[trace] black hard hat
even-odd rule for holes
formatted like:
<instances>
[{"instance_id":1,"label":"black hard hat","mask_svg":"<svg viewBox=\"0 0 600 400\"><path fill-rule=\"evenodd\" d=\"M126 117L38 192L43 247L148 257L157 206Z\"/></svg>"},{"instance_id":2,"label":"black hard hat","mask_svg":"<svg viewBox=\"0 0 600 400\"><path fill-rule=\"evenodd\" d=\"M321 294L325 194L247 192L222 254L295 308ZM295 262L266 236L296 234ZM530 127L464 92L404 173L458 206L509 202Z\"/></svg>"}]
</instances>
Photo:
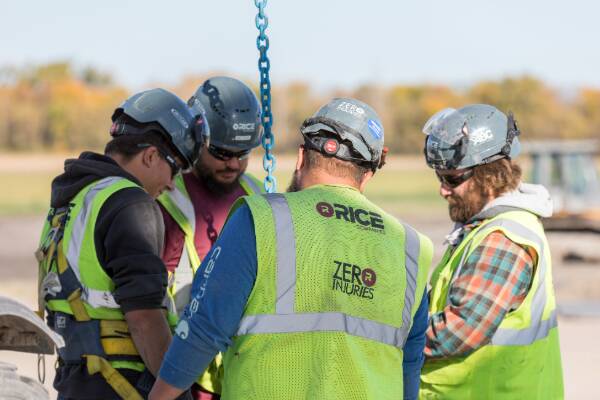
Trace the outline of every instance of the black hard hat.
<instances>
[{"instance_id":1,"label":"black hard hat","mask_svg":"<svg viewBox=\"0 0 600 400\"><path fill-rule=\"evenodd\" d=\"M190 109L185 102L174 94L162 88L157 88L137 93L126 100L114 111L112 118L113 123L124 114L140 124L157 124L162 128L162 132L185 164L184 169L190 168L197 159L200 147L203 145L209 134L209 128L205 117L200 111ZM135 134L144 133L149 130L136 128L128 125L115 123L111 129L111 135L116 136L127 134Z\"/></svg>"},{"instance_id":2,"label":"black hard hat","mask_svg":"<svg viewBox=\"0 0 600 400\"><path fill-rule=\"evenodd\" d=\"M262 130L261 119L261 107L256 97L250 88L242 82L233 78L220 76L208 79L200 86L188 101L188 105L197 112L205 111L211 133L210 143L213 146L236 152L252 149L260 144Z\"/></svg>"}]
</instances>

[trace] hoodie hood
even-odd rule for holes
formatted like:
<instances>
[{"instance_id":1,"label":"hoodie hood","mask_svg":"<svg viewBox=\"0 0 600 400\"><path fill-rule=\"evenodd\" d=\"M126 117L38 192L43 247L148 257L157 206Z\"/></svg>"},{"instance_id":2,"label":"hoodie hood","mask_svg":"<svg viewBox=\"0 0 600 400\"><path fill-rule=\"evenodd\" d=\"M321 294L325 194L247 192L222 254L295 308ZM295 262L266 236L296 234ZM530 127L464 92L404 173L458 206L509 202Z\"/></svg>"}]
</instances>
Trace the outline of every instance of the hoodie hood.
<instances>
[{"instance_id":1,"label":"hoodie hood","mask_svg":"<svg viewBox=\"0 0 600 400\"><path fill-rule=\"evenodd\" d=\"M135 177L124 170L110 157L91 152L84 152L76 159L67 159L64 164L64 173L54 178L52 184L50 206L53 208L58 208L66 205L86 186L93 182L106 177L113 176L123 177L138 184L141 184Z\"/></svg>"},{"instance_id":2,"label":"hoodie hood","mask_svg":"<svg viewBox=\"0 0 600 400\"><path fill-rule=\"evenodd\" d=\"M545 218L552 216L553 210L552 200L548 191L544 186L535 184L521 183L518 188L514 191L506 193L496 198L487 204L479 213L472 217L471 221L475 221L492 218L503 212L518 210L527 211L540 217Z\"/></svg>"},{"instance_id":3,"label":"hoodie hood","mask_svg":"<svg viewBox=\"0 0 600 400\"><path fill-rule=\"evenodd\" d=\"M502 213L510 211L526 211L534 214L542 218L546 218L551 216L553 212L553 205L552 200L548 191L544 186L535 184L521 183L518 188L514 191L506 193L496 198L484 206L482 210L468 221L467 224L456 223L451 233L446 236L445 244L456 245L463 239L465 232L465 225L477 225L479 221L493 218Z\"/></svg>"}]
</instances>

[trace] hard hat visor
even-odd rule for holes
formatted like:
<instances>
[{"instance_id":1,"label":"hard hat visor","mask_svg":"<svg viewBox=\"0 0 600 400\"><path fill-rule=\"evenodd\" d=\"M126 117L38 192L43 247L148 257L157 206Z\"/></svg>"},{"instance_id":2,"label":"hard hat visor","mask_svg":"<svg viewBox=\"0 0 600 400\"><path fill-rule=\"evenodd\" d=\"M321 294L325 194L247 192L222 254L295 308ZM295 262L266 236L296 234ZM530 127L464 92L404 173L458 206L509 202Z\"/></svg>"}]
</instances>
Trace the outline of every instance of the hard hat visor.
<instances>
[{"instance_id":1,"label":"hard hat visor","mask_svg":"<svg viewBox=\"0 0 600 400\"><path fill-rule=\"evenodd\" d=\"M446 108L433 115L425 124L422 131L427 135L425 150L426 159L429 166L436 169L457 169L465 155L468 146L469 134L467 120L467 116L455 109L451 108Z\"/></svg>"}]
</instances>

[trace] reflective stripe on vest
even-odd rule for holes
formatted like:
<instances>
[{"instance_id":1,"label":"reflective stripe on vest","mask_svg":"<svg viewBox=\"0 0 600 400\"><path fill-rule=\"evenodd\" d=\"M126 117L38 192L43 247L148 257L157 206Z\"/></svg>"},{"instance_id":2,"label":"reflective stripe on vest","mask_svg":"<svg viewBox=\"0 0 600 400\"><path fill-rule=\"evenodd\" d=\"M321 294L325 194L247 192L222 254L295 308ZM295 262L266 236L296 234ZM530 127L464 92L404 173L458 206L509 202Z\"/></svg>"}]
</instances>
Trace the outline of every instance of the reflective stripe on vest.
<instances>
[{"instance_id":1,"label":"reflective stripe on vest","mask_svg":"<svg viewBox=\"0 0 600 400\"><path fill-rule=\"evenodd\" d=\"M189 198L176 186L173 190L167 191L166 194L169 198L179 210L185 218L189 226L191 238L185 238L192 241L193 244L193 236L195 233L195 228L196 218L193 204ZM188 244L184 243L177 268L182 270L186 268L191 268L195 271L198 265L194 266L188 253ZM179 280L176 284L182 285L191 283L191 279L182 276L183 281L179 282ZM180 226L186 237L188 234L184 228Z\"/></svg>"},{"instance_id":2,"label":"reflective stripe on vest","mask_svg":"<svg viewBox=\"0 0 600 400\"><path fill-rule=\"evenodd\" d=\"M531 303L531 322L529 327L522 329L518 329L498 328L491 340L491 345L528 345L540 339L547 337L551 329L557 326L556 310L553 310L547 320L542 320L544 310L547 300L547 295L545 285L547 270L547 262L546 255L547 249L542 238L535 232L521 224L511 219L498 219L486 224L480 228L485 230L496 227L503 227L512 232L536 244L540 250L540 254L538 255L539 275L539 281ZM468 258L463 256L457 270L459 271ZM465 252L471 251L469 245ZM454 273L454 278L459 274Z\"/></svg>"},{"instance_id":3,"label":"reflective stripe on vest","mask_svg":"<svg viewBox=\"0 0 600 400\"><path fill-rule=\"evenodd\" d=\"M195 225L196 219L193 204L190 199L179 190L176 186L174 189L166 192L169 197L178 208L185 217L190 225L192 234L195 232Z\"/></svg>"},{"instance_id":4,"label":"reflective stripe on vest","mask_svg":"<svg viewBox=\"0 0 600 400\"><path fill-rule=\"evenodd\" d=\"M255 194L259 194L261 193L261 189L254 181L250 176L246 174L242 174L240 178L248 187L251 190L249 191L244 188L247 194L250 195Z\"/></svg>"},{"instance_id":5,"label":"reflective stripe on vest","mask_svg":"<svg viewBox=\"0 0 600 400\"><path fill-rule=\"evenodd\" d=\"M351 316L338 312L308 313L295 313L296 259L296 244L291 213L286 199L283 194L266 194L265 198L271 207L275 224L277 284L276 315L267 314L246 316L242 319L236 335L279 333L290 333L320 331L337 331L364 338L400 348L404 347L411 325L411 311L415 300L420 248L420 242L417 232L410 226L403 224L405 234L406 274L407 284L405 292L402 327L398 328L385 324Z\"/></svg>"},{"instance_id":6,"label":"reflective stripe on vest","mask_svg":"<svg viewBox=\"0 0 600 400\"><path fill-rule=\"evenodd\" d=\"M114 309L120 308L110 291L105 291L88 288L82 283L79 262L85 230L89 220L93 202L96 196L99 192L113 184L125 178L117 177L108 177L100 180L87 192L84 198L82 207L73 225L70 242L68 245L68 251L66 257L68 261L69 265L83 289L82 300L94 308L103 307Z\"/></svg>"},{"instance_id":7,"label":"reflective stripe on vest","mask_svg":"<svg viewBox=\"0 0 600 400\"><path fill-rule=\"evenodd\" d=\"M114 298L112 292L94 289L88 287L82 282L79 261L82 248L83 240L92 209L93 202L97 194L104 189L124 179L120 177L107 177L98 181L85 195L81 209L74 222L68 246L68 251L66 257L70 267L82 288L81 299L86 303L95 308L102 307L113 309L120 309L120 307ZM167 294L163 300L162 305L166 307L168 312L172 313L175 309L172 299Z\"/></svg>"}]
</instances>

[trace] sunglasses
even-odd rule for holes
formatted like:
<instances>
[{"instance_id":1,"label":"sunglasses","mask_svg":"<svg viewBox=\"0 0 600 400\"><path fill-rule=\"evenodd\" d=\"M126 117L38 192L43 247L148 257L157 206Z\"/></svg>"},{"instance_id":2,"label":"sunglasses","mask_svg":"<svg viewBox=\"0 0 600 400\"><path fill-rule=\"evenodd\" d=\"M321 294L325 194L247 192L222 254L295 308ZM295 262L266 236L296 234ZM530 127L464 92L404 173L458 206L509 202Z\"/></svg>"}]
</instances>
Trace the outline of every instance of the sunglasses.
<instances>
[{"instance_id":1,"label":"sunglasses","mask_svg":"<svg viewBox=\"0 0 600 400\"><path fill-rule=\"evenodd\" d=\"M214 157L222 161L228 161L236 157L240 161L241 161L249 157L251 150L244 150L237 152L233 152L220 148L216 147L210 144L207 149L209 153Z\"/></svg>"},{"instance_id":2,"label":"sunglasses","mask_svg":"<svg viewBox=\"0 0 600 400\"><path fill-rule=\"evenodd\" d=\"M182 168L176 161L174 157L170 154L164 150L157 146L147 143L138 144L138 148L147 148L152 146L156 147L157 150L160 155L167 163L170 166L172 179L181 172Z\"/></svg>"},{"instance_id":3,"label":"sunglasses","mask_svg":"<svg viewBox=\"0 0 600 400\"><path fill-rule=\"evenodd\" d=\"M441 174L436 169L436 175L439 181L450 188L455 188L459 186L466 181L472 177L474 173L474 169L469 169L464 172L460 174Z\"/></svg>"}]
</instances>

